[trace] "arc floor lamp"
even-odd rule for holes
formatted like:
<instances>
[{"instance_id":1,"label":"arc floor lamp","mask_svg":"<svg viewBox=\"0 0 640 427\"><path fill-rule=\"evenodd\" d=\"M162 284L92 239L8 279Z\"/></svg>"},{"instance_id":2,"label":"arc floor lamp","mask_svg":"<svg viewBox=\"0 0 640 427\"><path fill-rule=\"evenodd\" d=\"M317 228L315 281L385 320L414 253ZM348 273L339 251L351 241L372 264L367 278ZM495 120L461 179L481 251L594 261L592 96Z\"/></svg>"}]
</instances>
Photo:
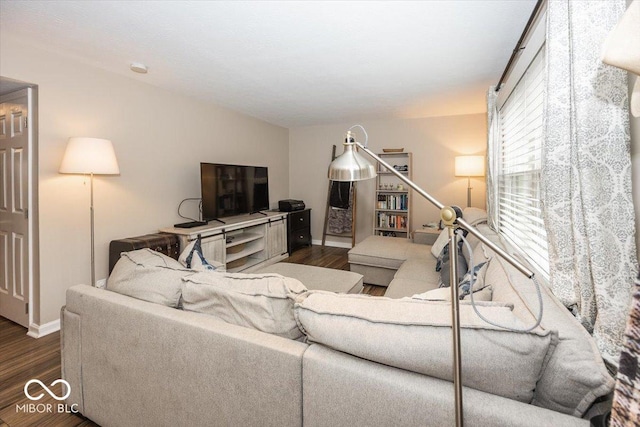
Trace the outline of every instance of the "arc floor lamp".
<instances>
[{"instance_id":1,"label":"arc floor lamp","mask_svg":"<svg viewBox=\"0 0 640 427\"><path fill-rule=\"evenodd\" d=\"M358 181L373 178L377 175L374 166L356 150L363 151L440 210L442 220L448 229L449 241L449 253L453 254L457 253L457 240L456 229L461 228L468 231L496 253L529 278L533 278L534 273L521 263L502 249L494 244L461 217L459 207L445 206L404 175L397 171L367 147L368 136L365 129L360 125L354 125L347 131L344 143L344 152L330 164L328 174L329 180L340 181ZM458 273L457 260L455 256L450 256L450 283L452 307L453 355L453 376L456 426L463 426L463 412L461 366L460 335ZM358 126L366 136L364 145L355 140L355 135L351 130Z\"/></svg>"},{"instance_id":2,"label":"arc floor lamp","mask_svg":"<svg viewBox=\"0 0 640 427\"><path fill-rule=\"evenodd\" d=\"M94 204L93 197L93 187L94 175L118 175L120 172L112 141L105 139L82 137L71 137L68 141L63 159L58 173L69 174L79 174L90 175L90 210L91 232L91 286L96 286L95 269Z\"/></svg>"}]
</instances>

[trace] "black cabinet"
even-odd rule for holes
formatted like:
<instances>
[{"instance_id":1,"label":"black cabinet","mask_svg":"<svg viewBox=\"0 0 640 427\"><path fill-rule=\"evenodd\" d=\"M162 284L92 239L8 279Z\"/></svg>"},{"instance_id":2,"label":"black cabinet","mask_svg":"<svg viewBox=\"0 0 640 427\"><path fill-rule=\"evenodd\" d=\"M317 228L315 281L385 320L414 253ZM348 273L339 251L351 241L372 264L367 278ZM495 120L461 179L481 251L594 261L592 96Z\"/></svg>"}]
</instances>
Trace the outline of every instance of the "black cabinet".
<instances>
[{"instance_id":1,"label":"black cabinet","mask_svg":"<svg viewBox=\"0 0 640 427\"><path fill-rule=\"evenodd\" d=\"M310 218L310 213L311 209L305 209L303 210L290 212L287 219L288 243L288 253L291 255L296 250L302 247L311 245Z\"/></svg>"}]
</instances>

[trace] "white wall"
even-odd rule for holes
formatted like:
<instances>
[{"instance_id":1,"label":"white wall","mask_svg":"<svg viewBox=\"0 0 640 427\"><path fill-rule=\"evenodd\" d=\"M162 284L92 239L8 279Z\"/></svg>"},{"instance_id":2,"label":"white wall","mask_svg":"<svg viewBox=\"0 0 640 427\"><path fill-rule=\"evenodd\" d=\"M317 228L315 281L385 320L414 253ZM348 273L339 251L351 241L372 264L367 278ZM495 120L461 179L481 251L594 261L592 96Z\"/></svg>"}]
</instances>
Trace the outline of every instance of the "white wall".
<instances>
[{"instance_id":1,"label":"white wall","mask_svg":"<svg viewBox=\"0 0 640 427\"><path fill-rule=\"evenodd\" d=\"M463 154L486 154L486 114L408 119L366 121L362 122L369 136L369 147L376 152L382 152L383 148L401 148L413 153L413 181L445 204L455 204L465 208L467 192L467 179L454 177L454 157ZM327 169L331 159L331 146L337 144L337 154L342 153L342 142L346 131L354 122L319 126L315 126L290 129L290 198L305 200L306 206L312 208L312 235L314 240L321 240L328 186ZM360 241L372 234L375 179L358 183L358 210L356 239ZM440 219L438 210L414 193L413 204L412 229L418 228L423 224ZM472 206L485 208L485 187L484 178L472 179ZM328 237L328 241L351 242L344 239ZM364 142L362 131L356 130L359 141Z\"/></svg>"},{"instance_id":2,"label":"white wall","mask_svg":"<svg viewBox=\"0 0 640 427\"><path fill-rule=\"evenodd\" d=\"M90 136L113 140L122 175L113 177L95 177L96 256L97 278L106 278L108 266L108 245L111 240L150 233L180 221L176 210L181 199L200 196L199 161L269 166L271 204L275 206L278 200L288 197L288 130L226 109L162 90L126 77L108 73L73 60L25 45L3 34L1 45L0 75L36 84L39 88L39 119L40 293L40 311L35 313L36 323L43 324L58 318L60 307L65 303L65 290L74 284L90 282L90 257L89 188L87 179L79 176L57 174L67 140L70 136ZM190 214L197 215L192 203Z\"/></svg>"}]
</instances>

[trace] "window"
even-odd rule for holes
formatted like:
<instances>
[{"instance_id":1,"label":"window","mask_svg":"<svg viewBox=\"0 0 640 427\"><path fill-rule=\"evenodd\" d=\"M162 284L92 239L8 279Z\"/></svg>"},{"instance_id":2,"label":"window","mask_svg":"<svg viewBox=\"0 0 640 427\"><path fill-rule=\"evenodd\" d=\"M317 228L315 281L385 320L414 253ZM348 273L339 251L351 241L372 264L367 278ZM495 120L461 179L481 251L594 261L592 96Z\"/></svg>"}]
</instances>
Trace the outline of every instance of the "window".
<instances>
[{"instance_id":1,"label":"window","mask_svg":"<svg viewBox=\"0 0 640 427\"><path fill-rule=\"evenodd\" d=\"M548 276L549 268L547 242L541 208L540 193L541 158L543 130L543 107L545 84L545 50L542 46L537 52L499 110L499 120L500 134L496 153L500 154L497 162L497 230L514 245L522 251L529 260L544 276Z\"/></svg>"}]
</instances>

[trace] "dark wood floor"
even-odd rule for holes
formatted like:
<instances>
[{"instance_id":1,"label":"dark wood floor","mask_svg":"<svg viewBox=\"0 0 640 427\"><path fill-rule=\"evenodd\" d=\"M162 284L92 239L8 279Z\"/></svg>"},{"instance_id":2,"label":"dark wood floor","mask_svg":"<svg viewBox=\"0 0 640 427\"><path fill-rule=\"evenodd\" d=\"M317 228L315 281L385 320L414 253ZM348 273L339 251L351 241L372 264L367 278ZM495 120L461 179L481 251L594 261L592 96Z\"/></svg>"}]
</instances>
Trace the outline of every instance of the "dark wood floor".
<instances>
[{"instance_id":1,"label":"dark wood floor","mask_svg":"<svg viewBox=\"0 0 640 427\"><path fill-rule=\"evenodd\" d=\"M26 335L26 329L0 316L0 427L60 426L64 427L81 426L96 426L96 424L79 415L66 413L57 413L58 402L45 392L43 399L33 403L25 396L23 388L30 379L38 379L48 386L57 379L61 378L60 345L60 333L56 332L36 340ZM297 251L285 261L289 262L345 270L349 269L347 258L348 249L316 246L312 246ZM54 413L26 413L17 410L17 406L30 403L52 405ZM375 286L365 285L364 293L379 296L383 295L386 288ZM35 384L30 391L35 395L41 392ZM58 395L63 395L63 390L53 387L53 391Z\"/></svg>"},{"instance_id":2,"label":"dark wood floor","mask_svg":"<svg viewBox=\"0 0 640 427\"><path fill-rule=\"evenodd\" d=\"M46 392L40 401L31 401L25 395L23 389L26 383L32 379L37 379L48 386L54 381L61 378L60 351L60 333L56 332L36 340L26 335L27 329L0 316L0 427L43 426L96 426L92 422L79 415L65 413L64 409L58 414L58 402ZM29 413L18 409L18 406L32 403L43 405L51 405L52 413L46 413L46 406L39 406L40 412ZM57 385L51 389L58 397L64 393L61 386ZM28 389L33 396L42 392L34 385Z\"/></svg>"}]
</instances>

